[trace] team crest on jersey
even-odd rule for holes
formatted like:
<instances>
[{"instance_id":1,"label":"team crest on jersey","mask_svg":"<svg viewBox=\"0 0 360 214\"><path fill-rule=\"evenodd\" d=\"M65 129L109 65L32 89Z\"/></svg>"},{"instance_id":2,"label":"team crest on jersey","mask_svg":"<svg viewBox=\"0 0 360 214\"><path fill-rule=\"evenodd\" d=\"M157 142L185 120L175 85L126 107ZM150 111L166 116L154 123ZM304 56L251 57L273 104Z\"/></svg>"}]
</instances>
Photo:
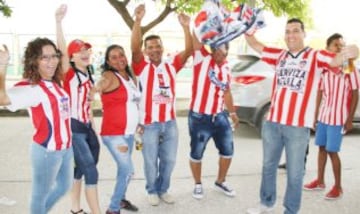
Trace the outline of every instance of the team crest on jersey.
<instances>
[{"instance_id":1,"label":"team crest on jersey","mask_svg":"<svg viewBox=\"0 0 360 214\"><path fill-rule=\"evenodd\" d=\"M286 60L284 59L279 62L280 67L284 67L286 63Z\"/></svg>"},{"instance_id":2,"label":"team crest on jersey","mask_svg":"<svg viewBox=\"0 0 360 214\"><path fill-rule=\"evenodd\" d=\"M307 63L307 61L306 60L302 60L301 62L300 60L299 66L301 69L305 67Z\"/></svg>"},{"instance_id":3,"label":"team crest on jersey","mask_svg":"<svg viewBox=\"0 0 360 214\"><path fill-rule=\"evenodd\" d=\"M168 96L163 96L162 94L158 94L154 96L153 97L153 102L156 104L169 104L173 102L173 98Z\"/></svg>"}]
</instances>

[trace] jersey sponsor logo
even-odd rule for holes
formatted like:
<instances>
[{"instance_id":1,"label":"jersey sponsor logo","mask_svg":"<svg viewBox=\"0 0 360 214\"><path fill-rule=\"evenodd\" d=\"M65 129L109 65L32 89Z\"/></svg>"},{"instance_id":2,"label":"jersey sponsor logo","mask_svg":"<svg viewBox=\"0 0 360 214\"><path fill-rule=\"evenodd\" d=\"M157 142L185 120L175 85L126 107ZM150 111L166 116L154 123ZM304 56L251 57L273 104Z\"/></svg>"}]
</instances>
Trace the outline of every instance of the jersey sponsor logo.
<instances>
[{"instance_id":1,"label":"jersey sponsor logo","mask_svg":"<svg viewBox=\"0 0 360 214\"><path fill-rule=\"evenodd\" d=\"M297 68L281 68L278 73L277 86L281 88L287 88L296 92L301 93L303 92L304 87L305 83L305 79L307 72L304 70Z\"/></svg>"},{"instance_id":2,"label":"jersey sponsor logo","mask_svg":"<svg viewBox=\"0 0 360 214\"><path fill-rule=\"evenodd\" d=\"M66 119L70 117L70 113L69 98L65 96L64 96L60 98L60 115L62 119Z\"/></svg>"},{"instance_id":3,"label":"jersey sponsor logo","mask_svg":"<svg viewBox=\"0 0 360 214\"><path fill-rule=\"evenodd\" d=\"M153 96L153 102L156 104L169 104L173 102L173 97L171 97L171 94L170 87L162 86L164 87L159 87L159 90L158 88L155 96Z\"/></svg>"}]
</instances>

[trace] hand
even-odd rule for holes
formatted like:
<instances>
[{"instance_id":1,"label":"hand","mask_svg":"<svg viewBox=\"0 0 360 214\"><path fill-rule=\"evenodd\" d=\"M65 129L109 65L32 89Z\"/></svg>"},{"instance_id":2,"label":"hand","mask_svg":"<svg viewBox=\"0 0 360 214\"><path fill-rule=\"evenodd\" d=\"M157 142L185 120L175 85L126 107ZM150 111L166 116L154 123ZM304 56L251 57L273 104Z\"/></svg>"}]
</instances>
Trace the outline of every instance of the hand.
<instances>
[{"instance_id":1,"label":"hand","mask_svg":"<svg viewBox=\"0 0 360 214\"><path fill-rule=\"evenodd\" d=\"M239 119L236 113L232 114L231 112L230 116L232 120L234 127L234 128L238 126L239 123Z\"/></svg>"},{"instance_id":2,"label":"hand","mask_svg":"<svg viewBox=\"0 0 360 214\"><path fill-rule=\"evenodd\" d=\"M65 16L67 12L67 5L63 4L58 7L60 8L57 8L55 15L56 20L57 22L61 22Z\"/></svg>"},{"instance_id":3,"label":"hand","mask_svg":"<svg viewBox=\"0 0 360 214\"><path fill-rule=\"evenodd\" d=\"M311 126L311 130L316 131L317 123L317 121L315 120L312 127Z\"/></svg>"},{"instance_id":4,"label":"hand","mask_svg":"<svg viewBox=\"0 0 360 214\"><path fill-rule=\"evenodd\" d=\"M144 4L140 4L140 5L136 7L134 12L135 18L135 20L141 21L143 18L145 14L145 6Z\"/></svg>"},{"instance_id":5,"label":"hand","mask_svg":"<svg viewBox=\"0 0 360 214\"><path fill-rule=\"evenodd\" d=\"M3 45L4 50L0 49L0 66L7 66L9 61L9 57L10 58L8 49L6 45Z\"/></svg>"},{"instance_id":6,"label":"hand","mask_svg":"<svg viewBox=\"0 0 360 214\"><path fill-rule=\"evenodd\" d=\"M180 13L178 16L179 23L184 27L186 27L190 26L190 17L187 15L183 13Z\"/></svg>"},{"instance_id":7,"label":"hand","mask_svg":"<svg viewBox=\"0 0 360 214\"><path fill-rule=\"evenodd\" d=\"M142 124L138 124L136 129L136 133L139 133L137 134L143 135L144 131L144 126Z\"/></svg>"},{"instance_id":8,"label":"hand","mask_svg":"<svg viewBox=\"0 0 360 214\"><path fill-rule=\"evenodd\" d=\"M341 51L342 57L343 55L344 60L350 59L354 59L358 57L359 55L359 48L355 45L346 45L348 46L344 46Z\"/></svg>"},{"instance_id":9,"label":"hand","mask_svg":"<svg viewBox=\"0 0 360 214\"><path fill-rule=\"evenodd\" d=\"M343 128L345 134L346 133L347 133L353 129L353 125L352 120L348 120L350 119L346 120L346 121Z\"/></svg>"}]
</instances>

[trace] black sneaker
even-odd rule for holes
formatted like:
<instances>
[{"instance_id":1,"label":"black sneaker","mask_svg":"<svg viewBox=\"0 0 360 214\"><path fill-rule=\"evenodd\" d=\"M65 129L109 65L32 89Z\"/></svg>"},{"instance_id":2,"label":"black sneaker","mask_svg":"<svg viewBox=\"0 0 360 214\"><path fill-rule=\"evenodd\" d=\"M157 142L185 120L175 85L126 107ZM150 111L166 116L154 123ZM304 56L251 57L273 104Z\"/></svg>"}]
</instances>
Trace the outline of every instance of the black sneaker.
<instances>
[{"instance_id":1,"label":"black sneaker","mask_svg":"<svg viewBox=\"0 0 360 214\"><path fill-rule=\"evenodd\" d=\"M278 164L278 169L286 169L286 163L284 163L279 165Z\"/></svg>"},{"instance_id":2,"label":"black sneaker","mask_svg":"<svg viewBox=\"0 0 360 214\"><path fill-rule=\"evenodd\" d=\"M137 207L134 205L129 201L125 199L123 199L120 203L122 209L124 209L130 211L136 212L138 211L138 207Z\"/></svg>"},{"instance_id":3,"label":"black sneaker","mask_svg":"<svg viewBox=\"0 0 360 214\"><path fill-rule=\"evenodd\" d=\"M227 182L219 183L215 182L215 189L217 189L217 190L222 192L226 195L230 197L234 197L236 194L235 190L231 189L226 183Z\"/></svg>"},{"instance_id":4,"label":"black sneaker","mask_svg":"<svg viewBox=\"0 0 360 214\"><path fill-rule=\"evenodd\" d=\"M120 211L114 211L108 210L107 209L106 214L120 214Z\"/></svg>"}]
</instances>

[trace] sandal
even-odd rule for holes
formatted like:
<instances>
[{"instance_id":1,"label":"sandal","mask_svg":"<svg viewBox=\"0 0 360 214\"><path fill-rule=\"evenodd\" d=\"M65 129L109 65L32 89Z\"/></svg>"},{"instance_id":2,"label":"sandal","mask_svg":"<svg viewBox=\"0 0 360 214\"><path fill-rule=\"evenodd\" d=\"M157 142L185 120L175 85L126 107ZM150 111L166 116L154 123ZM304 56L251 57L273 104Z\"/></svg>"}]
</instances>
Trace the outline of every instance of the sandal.
<instances>
[{"instance_id":1,"label":"sandal","mask_svg":"<svg viewBox=\"0 0 360 214\"><path fill-rule=\"evenodd\" d=\"M80 210L76 212L72 210L70 210L71 214L90 214L84 211L82 210L84 209L80 209Z\"/></svg>"}]
</instances>

